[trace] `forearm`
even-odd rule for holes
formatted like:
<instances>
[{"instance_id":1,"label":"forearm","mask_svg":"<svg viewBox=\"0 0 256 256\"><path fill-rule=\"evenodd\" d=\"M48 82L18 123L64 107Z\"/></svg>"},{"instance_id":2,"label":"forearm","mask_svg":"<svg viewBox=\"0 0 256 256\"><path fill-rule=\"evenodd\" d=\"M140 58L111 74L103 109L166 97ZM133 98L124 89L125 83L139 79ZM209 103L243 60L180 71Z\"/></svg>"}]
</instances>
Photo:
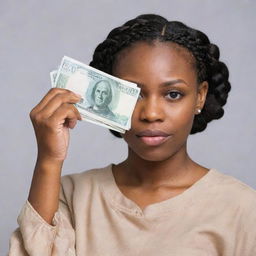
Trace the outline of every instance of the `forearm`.
<instances>
[{"instance_id":1,"label":"forearm","mask_svg":"<svg viewBox=\"0 0 256 256\"><path fill-rule=\"evenodd\" d=\"M38 158L35 168L32 181L30 190L28 200L33 207L46 222L52 225L52 220L55 214L58 209L59 201L60 184L61 174L61 170L63 161L50 161L39 159Z\"/></svg>"},{"instance_id":2,"label":"forearm","mask_svg":"<svg viewBox=\"0 0 256 256\"><path fill-rule=\"evenodd\" d=\"M68 90L57 88L52 88L39 103L30 113L30 117L34 128L38 146L38 157L34 172L29 195L28 200L33 207L46 222L52 225L52 220L59 206L59 199L61 172L64 159L66 158L69 141L69 129L75 127L77 120L81 120L81 117L78 111L73 104L80 101L80 97Z\"/></svg>"}]
</instances>

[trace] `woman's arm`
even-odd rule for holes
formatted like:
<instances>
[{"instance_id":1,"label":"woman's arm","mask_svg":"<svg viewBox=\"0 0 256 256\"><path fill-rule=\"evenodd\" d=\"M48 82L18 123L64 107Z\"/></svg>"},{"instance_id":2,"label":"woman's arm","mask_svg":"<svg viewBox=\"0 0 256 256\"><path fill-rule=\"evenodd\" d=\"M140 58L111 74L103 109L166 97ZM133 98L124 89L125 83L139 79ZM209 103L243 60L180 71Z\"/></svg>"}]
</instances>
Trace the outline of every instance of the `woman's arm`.
<instances>
[{"instance_id":1,"label":"woman's arm","mask_svg":"<svg viewBox=\"0 0 256 256\"><path fill-rule=\"evenodd\" d=\"M61 174L62 162L58 162L43 160L38 159L36 165L34 172L29 194L28 200L33 207L46 222L53 225L52 221L55 213L58 209L59 200L60 180Z\"/></svg>"},{"instance_id":2,"label":"woman's arm","mask_svg":"<svg viewBox=\"0 0 256 256\"><path fill-rule=\"evenodd\" d=\"M72 92L67 90L54 88L50 90L37 106L31 111L30 115L34 128L38 146L38 155L30 190L28 200L33 207L38 213L47 223L52 224L52 220L58 208L59 201L60 181L62 166L65 158L66 158L69 141L69 128L74 128L76 124L77 120L81 120L81 116L77 110L73 105L73 103L77 103L80 99L80 97Z\"/></svg>"}]
</instances>

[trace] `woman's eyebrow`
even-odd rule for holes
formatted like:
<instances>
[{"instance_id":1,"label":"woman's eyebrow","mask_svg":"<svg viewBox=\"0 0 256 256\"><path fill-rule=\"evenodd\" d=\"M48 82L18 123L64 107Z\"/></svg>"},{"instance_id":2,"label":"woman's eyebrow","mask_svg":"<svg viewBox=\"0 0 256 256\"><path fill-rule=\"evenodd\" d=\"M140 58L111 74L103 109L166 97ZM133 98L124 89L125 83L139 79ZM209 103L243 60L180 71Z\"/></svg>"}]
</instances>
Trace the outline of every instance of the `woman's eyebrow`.
<instances>
[{"instance_id":1,"label":"woman's eyebrow","mask_svg":"<svg viewBox=\"0 0 256 256\"><path fill-rule=\"evenodd\" d=\"M169 86L174 85L178 83L182 83L188 86L189 86L184 80L180 79L177 79L173 80L167 81L161 84L163 86Z\"/></svg>"},{"instance_id":2,"label":"woman's eyebrow","mask_svg":"<svg viewBox=\"0 0 256 256\"><path fill-rule=\"evenodd\" d=\"M182 79L174 79L176 80L172 80L164 82L159 85L164 86L170 86L174 85L178 83L182 83L188 86L190 86ZM124 77L124 80L137 84L140 88L144 87L144 84L137 82L131 79L125 79Z\"/></svg>"}]
</instances>

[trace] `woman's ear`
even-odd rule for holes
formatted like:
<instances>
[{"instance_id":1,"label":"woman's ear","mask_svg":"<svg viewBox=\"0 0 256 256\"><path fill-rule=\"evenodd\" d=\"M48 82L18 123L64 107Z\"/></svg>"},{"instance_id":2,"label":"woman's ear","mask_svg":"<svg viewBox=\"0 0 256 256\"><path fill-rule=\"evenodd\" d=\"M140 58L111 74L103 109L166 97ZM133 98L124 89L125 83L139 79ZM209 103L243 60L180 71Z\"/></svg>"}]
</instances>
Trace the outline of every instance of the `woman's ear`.
<instances>
[{"instance_id":1,"label":"woman's ear","mask_svg":"<svg viewBox=\"0 0 256 256\"><path fill-rule=\"evenodd\" d=\"M201 111L204 105L206 98L208 90L208 82L206 81L204 81L198 85L197 97L197 101L195 110L195 114L199 114Z\"/></svg>"}]
</instances>

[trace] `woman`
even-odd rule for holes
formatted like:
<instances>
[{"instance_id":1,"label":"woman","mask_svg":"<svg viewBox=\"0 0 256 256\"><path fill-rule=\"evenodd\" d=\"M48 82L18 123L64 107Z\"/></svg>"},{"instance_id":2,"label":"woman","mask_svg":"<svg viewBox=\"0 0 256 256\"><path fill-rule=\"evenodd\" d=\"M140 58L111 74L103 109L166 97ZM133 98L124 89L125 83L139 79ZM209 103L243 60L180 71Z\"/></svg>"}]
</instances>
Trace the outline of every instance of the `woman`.
<instances>
[{"instance_id":1,"label":"woman","mask_svg":"<svg viewBox=\"0 0 256 256\"><path fill-rule=\"evenodd\" d=\"M19 227L14 233L11 239L10 255L102 255L118 256L123 255L191 255L218 255L227 256L236 255L251 256L256 255L256 195L255 191L236 179L200 165L192 160L187 153L187 135L203 131L211 120L221 118L230 87L228 80L228 70L225 64L219 61L219 51L217 46L210 43L206 35L179 22L170 22L158 15L142 15L112 30L106 39L96 49L90 65L115 76L136 83L142 89L132 117L132 128L121 136L128 143L128 159L117 165L110 165L104 168L66 176L61 179L61 168L67 153L69 137L69 128L73 128L81 117L73 104L79 101L80 97L69 91L61 89L51 89L38 105L32 110L31 115L38 143L38 157L28 199L18 218ZM116 136L121 137L118 133L113 132Z\"/></svg>"}]
</instances>

